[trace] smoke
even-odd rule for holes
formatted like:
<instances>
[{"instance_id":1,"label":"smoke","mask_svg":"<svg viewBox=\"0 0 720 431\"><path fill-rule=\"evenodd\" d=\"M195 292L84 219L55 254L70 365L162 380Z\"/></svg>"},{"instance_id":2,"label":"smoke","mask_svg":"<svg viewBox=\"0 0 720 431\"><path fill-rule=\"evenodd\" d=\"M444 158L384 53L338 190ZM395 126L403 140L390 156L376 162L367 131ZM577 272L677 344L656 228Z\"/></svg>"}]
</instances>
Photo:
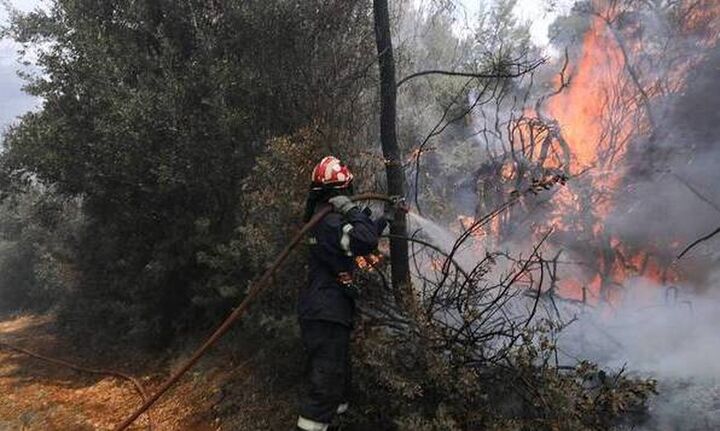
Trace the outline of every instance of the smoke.
<instances>
[{"instance_id":1,"label":"smoke","mask_svg":"<svg viewBox=\"0 0 720 431\"><path fill-rule=\"evenodd\" d=\"M707 430L720 428L720 341L717 330L720 326L720 294L697 295L690 289L681 287L666 289L647 279L637 278L628 281L627 286L634 293L625 299L619 307L612 310L606 308L586 310L561 335L558 346L566 361L582 358L593 360L602 366L616 371L623 369L632 375L655 378L659 384L659 395L651 401L649 421L640 429L651 430Z\"/></svg>"},{"instance_id":2,"label":"smoke","mask_svg":"<svg viewBox=\"0 0 720 431\"><path fill-rule=\"evenodd\" d=\"M671 378L720 378L720 338L716 332L720 324L720 316L717 312L720 307L720 296L700 296L686 291L681 293L675 287L666 290L646 279L638 278L630 281L627 286L633 289L633 297L627 297L618 308L587 311L565 331L562 347L569 358L588 358L613 368L625 366L633 371Z\"/></svg>"},{"instance_id":3,"label":"smoke","mask_svg":"<svg viewBox=\"0 0 720 431\"><path fill-rule=\"evenodd\" d=\"M711 49L696 68L687 76L684 90L679 94L666 97L656 102L656 110L665 113L655 135L640 145L630 156L628 162L629 169L622 190L619 194L617 209L608 220L608 225L621 236L636 243L651 242L677 243L674 248L668 251L677 253L691 241L710 232L720 224L720 198L716 186L720 180L720 99L710 95L720 94L720 83L717 72L720 67L720 45ZM711 248L717 249L718 241L708 243Z\"/></svg>"}]
</instances>

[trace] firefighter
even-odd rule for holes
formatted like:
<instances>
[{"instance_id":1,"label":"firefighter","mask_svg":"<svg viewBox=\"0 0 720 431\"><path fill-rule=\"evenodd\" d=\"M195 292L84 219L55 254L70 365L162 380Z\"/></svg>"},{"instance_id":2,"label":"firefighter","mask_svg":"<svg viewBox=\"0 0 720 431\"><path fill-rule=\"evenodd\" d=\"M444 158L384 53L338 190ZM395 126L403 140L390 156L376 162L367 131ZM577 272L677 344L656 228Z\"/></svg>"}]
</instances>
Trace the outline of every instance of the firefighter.
<instances>
[{"instance_id":1,"label":"firefighter","mask_svg":"<svg viewBox=\"0 0 720 431\"><path fill-rule=\"evenodd\" d=\"M376 222L370 218L371 213L369 209L362 210L349 199L353 192L353 176L349 169L336 158L329 156L322 159L314 169L305 214L306 222L317 211L325 205L331 205L333 209L309 234L310 250L308 284L299 292L298 313L302 340L308 359L307 391L300 403L300 413L297 423L297 430L310 431L326 431L335 416L347 411L350 380L350 338L355 312L355 302L359 293L353 282L353 273L356 267L354 256L365 256L376 249L379 235L388 223L382 215Z\"/></svg>"}]
</instances>

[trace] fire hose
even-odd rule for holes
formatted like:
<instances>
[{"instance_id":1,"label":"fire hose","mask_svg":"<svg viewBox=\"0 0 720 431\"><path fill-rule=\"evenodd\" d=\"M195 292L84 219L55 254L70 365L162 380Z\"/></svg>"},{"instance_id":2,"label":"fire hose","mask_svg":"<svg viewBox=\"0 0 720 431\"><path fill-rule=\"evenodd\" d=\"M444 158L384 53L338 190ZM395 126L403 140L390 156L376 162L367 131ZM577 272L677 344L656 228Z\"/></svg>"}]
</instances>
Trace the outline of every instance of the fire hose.
<instances>
[{"instance_id":1,"label":"fire hose","mask_svg":"<svg viewBox=\"0 0 720 431\"><path fill-rule=\"evenodd\" d=\"M183 363L157 390L153 395L144 400L143 404L114 429L120 431L127 429L138 417L144 413L190 369L198 362L201 358L231 327L249 308L252 302L269 286L273 275L282 265L307 232L319 223L325 216L331 212L332 207L328 205L317 212L311 218L295 235L290 242L280 253L268 268L256 282L252 284L244 299L193 354L190 358ZM364 193L350 197L354 201L378 200L396 204L397 200L383 194L373 193Z\"/></svg>"}]
</instances>

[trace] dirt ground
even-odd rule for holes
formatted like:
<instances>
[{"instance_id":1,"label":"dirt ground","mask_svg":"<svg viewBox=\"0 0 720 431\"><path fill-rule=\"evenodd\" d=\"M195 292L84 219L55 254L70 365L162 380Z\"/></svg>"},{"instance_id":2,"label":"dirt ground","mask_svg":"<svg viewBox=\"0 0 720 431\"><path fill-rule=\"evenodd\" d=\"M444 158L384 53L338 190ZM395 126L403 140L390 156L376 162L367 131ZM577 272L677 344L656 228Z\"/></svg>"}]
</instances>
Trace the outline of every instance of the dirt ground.
<instances>
[{"instance_id":1,"label":"dirt ground","mask_svg":"<svg viewBox=\"0 0 720 431\"><path fill-rule=\"evenodd\" d=\"M89 374L72 370L5 349L0 349L0 431L9 430L67 431L78 430L110 430L142 402L140 397L129 382L114 377ZM220 358L216 355L209 358L197 369L189 374L151 409L153 430L188 430L199 431L239 429L261 417L288 420L287 415L278 415L277 405L278 400L264 394L267 377L257 376L248 369L252 359L240 360L228 355ZM110 369L130 374L140 380L148 393L152 392L181 360L177 359L164 362L135 353L130 353L102 361L96 359L103 356L71 346L58 335L51 317L23 316L0 321L0 340L43 355L71 362L84 367ZM136 430L149 430L147 416L143 416L130 428ZM265 422L258 429L276 429L277 424ZM279 400L287 412L291 407L287 401ZM250 389L240 392L239 387L249 382Z\"/></svg>"}]
</instances>

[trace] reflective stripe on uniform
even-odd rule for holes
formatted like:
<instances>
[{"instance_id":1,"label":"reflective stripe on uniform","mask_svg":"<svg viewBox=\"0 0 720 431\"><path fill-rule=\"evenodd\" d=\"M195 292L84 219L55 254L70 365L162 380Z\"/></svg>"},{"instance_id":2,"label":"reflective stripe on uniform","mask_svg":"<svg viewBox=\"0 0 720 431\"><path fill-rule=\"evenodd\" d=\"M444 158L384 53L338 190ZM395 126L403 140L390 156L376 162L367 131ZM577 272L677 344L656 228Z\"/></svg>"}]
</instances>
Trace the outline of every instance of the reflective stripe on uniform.
<instances>
[{"instance_id":1,"label":"reflective stripe on uniform","mask_svg":"<svg viewBox=\"0 0 720 431\"><path fill-rule=\"evenodd\" d=\"M339 405L336 412L340 415L346 413L349 407L349 403L343 403Z\"/></svg>"},{"instance_id":2,"label":"reflective stripe on uniform","mask_svg":"<svg viewBox=\"0 0 720 431\"><path fill-rule=\"evenodd\" d=\"M350 248L350 233L353 229L353 226L350 224L345 224L342 229L342 236L340 242L341 249L344 251L347 256L353 256Z\"/></svg>"},{"instance_id":3,"label":"reflective stripe on uniform","mask_svg":"<svg viewBox=\"0 0 720 431\"><path fill-rule=\"evenodd\" d=\"M307 431L327 431L329 425L299 416L297 424L297 427L301 429Z\"/></svg>"}]
</instances>

